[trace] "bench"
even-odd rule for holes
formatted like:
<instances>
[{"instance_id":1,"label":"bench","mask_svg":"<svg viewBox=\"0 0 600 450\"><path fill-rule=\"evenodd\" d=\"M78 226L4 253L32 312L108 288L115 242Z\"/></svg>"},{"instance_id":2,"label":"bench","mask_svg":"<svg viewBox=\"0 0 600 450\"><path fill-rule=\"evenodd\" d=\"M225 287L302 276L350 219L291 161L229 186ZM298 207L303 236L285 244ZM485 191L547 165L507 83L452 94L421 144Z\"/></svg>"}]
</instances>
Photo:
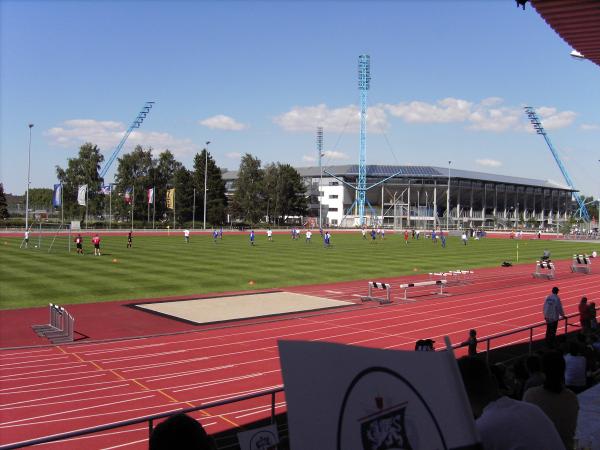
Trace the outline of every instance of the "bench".
<instances>
[{"instance_id":1,"label":"bench","mask_svg":"<svg viewBox=\"0 0 600 450\"><path fill-rule=\"evenodd\" d=\"M391 297L391 285L383 282L368 281L368 296L361 296L361 301L376 301L382 304L388 304L392 302ZM385 298L373 296L373 290L381 290L385 291Z\"/></svg>"},{"instance_id":2,"label":"bench","mask_svg":"<svg viewBox=\"0 0 600 450\"><path fill-rule=\"evenodd\" d=\"M573 255L572 265L571 266L571 270L573 273L578 272L589 274L591 273L591 258L587 255Z\"/></svg>"},{"instance_id":3,"label":"bench","mask_svg":"<svg viewBox=\"0 0 600 450\"><path fill-rule=\"evenodd\" d=\"M550 280L555 278L555 265L549 260L544 261L536 261L536 271L531 275L535 278L544 278Z\"/></svg>"},{"instance_id":4,"label":"bench","mask_svg":"<svg viewBox=\"0 0 600 450\"><path fill-rule=\"evenodd\" d=\"M404 290L404 296L401 300L408 301L415 301L408 298L407 294L409 289L430 286L439 286L439 292L436 291L435 294L440 295L445 295L443 291L444 286L447 284L447 280L433 280L429 281L420 282L401 284L399 287Z\"/></svg>"}]
</instances>

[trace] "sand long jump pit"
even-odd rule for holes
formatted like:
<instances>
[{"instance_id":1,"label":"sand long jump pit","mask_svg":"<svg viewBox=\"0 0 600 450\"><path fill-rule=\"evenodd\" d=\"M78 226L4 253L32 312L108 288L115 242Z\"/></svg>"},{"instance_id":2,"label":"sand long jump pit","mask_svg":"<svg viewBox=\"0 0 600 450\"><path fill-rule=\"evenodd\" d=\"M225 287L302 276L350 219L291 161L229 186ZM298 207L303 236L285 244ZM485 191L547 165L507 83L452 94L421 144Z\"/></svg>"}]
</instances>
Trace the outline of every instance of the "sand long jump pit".
<instances>
[{"instance_id":1,"label":"sand long jump pit","mask_svg":"<svg viewBox=\"0 0 600 450\"><path fill-rule=\"evenodd\" d=\"M336 300L288 292L269 292L263 293L207 298L177 301L168 301L128 305L141 310L188 323L199 325L289 314L344 307L356 305L352 302Z\"/></svg>"}]
</instances>

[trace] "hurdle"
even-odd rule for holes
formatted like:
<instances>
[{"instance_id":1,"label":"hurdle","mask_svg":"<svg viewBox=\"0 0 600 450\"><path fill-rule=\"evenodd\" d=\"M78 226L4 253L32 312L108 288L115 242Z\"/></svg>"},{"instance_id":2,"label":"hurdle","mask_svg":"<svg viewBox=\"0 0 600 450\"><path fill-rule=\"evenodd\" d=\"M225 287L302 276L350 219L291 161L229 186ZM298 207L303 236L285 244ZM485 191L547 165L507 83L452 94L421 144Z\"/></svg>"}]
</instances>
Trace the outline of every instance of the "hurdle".
<instances>
[{"instance_id":1,"label":"hurdle","mask_svg":"<svg viewBox=\"0 0 600 450\"><path fill-rule=\"evenodd\" d=\"M392 302L391 297L391 285L383 282L378 282L368 281L368 296L361 296L361 301L365 302L366 301L376 301L382 304L388 304ZM385 298L373 296L373 289L378 290L384 290L386 294Z\"/></svg>"},{"instance_id":2,"label":"hurdle","mask_svg":"<svg viewBox=\"0 0 600 450\"><path fill-rule=\"evenodd\" d=\"M591 258L587 255L573 255L573 258L571 268L571 272L576 273L574 272L579 272L589 274L591 273Z\"/></svg>"},{"instance_id":3,"label":"hurdle","mask_svg":"<svg viewBox=\"0 0 600 450\"><path fill-rule=\"evenodd\" d=\"M549 260L544 261L536 261L536 271L531 275L535 278L545 278L550 280L555 278L555 265Z\"/></svg>"},{"instance_id":4,"label":"hurdle","mask_svg":"<svg viewBox=\"0 0 600 450\"><path fill-rule=\"evenodd\" d=\"M439 277L436 279L445 280L451 283L459 284L463 283L467 283L471 281L471 277L474 273L474 271L466 270L451 270L453 271L439 272L429 273L429 278L432 279L435 277Z\"/></svg>"},{"instance_id":5,"label":"hurdle","mask_svg":"<svg viewBox=\"0 0 600 450\"><path fill-rule=\"evenodd\" d=\"M60 329L59 319L60 321L60 311L58 306L51 303L50 302L48 306L49 314L49 323L41 325L32 325L32 328L37 335L44 338L46 332L55 331Z\"/></svg>"},{"instance_id":6,"label":"hurdle","mask_svg":"<svg viewBox=\"0 0 600 450\"><path fill-rule=\"evenodd\" d=\"M434 280L421 282L401 284L399 287L404 290L404 296L401 300L408 301L416 301L412 299L409 299L407 295L408 289L420 287L433 286L439 286L439 292L435 292L433 293L442 296L447 294L443 290L445 285L447 285L447 280L441 280Z\"/></svg>"}]
</instances>

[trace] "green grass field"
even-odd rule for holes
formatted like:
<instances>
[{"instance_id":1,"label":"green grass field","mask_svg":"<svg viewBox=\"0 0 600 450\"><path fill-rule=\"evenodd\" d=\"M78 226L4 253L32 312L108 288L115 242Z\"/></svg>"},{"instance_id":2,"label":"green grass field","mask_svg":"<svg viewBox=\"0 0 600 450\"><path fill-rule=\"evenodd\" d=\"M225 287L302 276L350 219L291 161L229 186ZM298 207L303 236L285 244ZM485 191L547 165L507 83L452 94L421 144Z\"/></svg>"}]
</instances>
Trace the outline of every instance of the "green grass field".
<instances>
[{"instance_id":1,"label":"green grass field","mask_svg":"<svg viewBox=\"0 0 600 450\"><path fill-rule=\"evenodd\" d=\"M29 249L19 249L21 238L0 238L0 253L1 307L5 309L39 306L52 302L67 304L265 288L404 275L408 273L496 266L505 260L516 262L517 241L505 239L470 240L466 247L456 238L450 238L446 249L427 240L411 241L406 247L402 236L389 234L384 241L363 241L359 233L345 234L333 232L331 249L323 248L318 232L309 246L303 239L292 241L289 235L274 235L274 242L268 242L264 233L257 233L256 245L251 248L247 236L227 235L215 244L210 236L192 236L190 244L185 244L182 236L135 236L132 249L126 249L126 236L107 236L102 239L102 257L94 257L89 237L85 238L85 256L66 251L66 238L56 242L52 253L47 253L50 238L43 239L41 248L36 249L37 237L33 237ZM574 253L591 252L593 243L542 241L532 240L519 242L519 262L534 262L547 247L555 259L570 257Z\"/></svg>"}]
</instances>

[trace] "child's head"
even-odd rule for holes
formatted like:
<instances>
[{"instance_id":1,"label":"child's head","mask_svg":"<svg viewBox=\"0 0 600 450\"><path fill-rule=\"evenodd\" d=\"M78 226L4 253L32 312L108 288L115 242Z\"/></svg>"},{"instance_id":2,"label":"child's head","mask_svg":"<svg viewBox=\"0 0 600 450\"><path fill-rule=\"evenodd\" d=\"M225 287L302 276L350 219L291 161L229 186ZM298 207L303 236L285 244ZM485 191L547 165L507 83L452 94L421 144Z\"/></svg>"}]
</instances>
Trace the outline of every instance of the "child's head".
<instances>
[{"instance_id":1,"label":"child's head","mask_svg":"<svg viewBox=\"0 0 600 450\"><path fill-rule=\"evenodd\" d=\"M475 337L476 335L476 331L475 329L471 329L469 332L469 334L471 337Z\"/></svg>"}]
</instances>

